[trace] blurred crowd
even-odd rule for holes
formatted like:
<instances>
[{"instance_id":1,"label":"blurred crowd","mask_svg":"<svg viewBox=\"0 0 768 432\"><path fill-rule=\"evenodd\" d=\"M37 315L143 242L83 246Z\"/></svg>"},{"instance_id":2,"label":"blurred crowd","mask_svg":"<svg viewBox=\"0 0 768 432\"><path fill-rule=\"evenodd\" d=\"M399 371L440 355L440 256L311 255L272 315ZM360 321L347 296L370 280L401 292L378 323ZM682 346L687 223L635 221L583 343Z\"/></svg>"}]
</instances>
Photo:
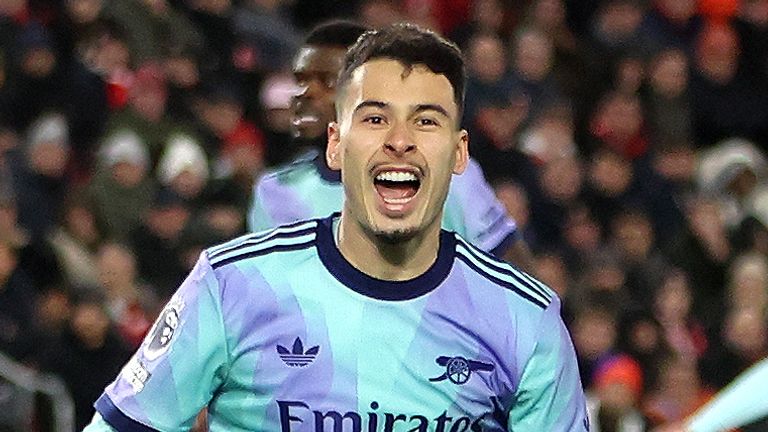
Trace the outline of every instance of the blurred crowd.
<instances>
[{"instance_id":1,"label":"blurred crowd","mask_svg":"<svg viewBox=\"0 0 768 432\"><path fill-rule=\"evenodd\" d=\"M245 216L256 177L295 156L290 137L291 59L307 31L322 20L344 17L377 27L396 21L414 21L449 37L465 51L469 75L463 124L470 132L470 149L535 255L535 273L564 299L564 316L574 337L594 430L633 432L685 417L744 369L768 353L768 0L1 0L0 5L0 350L26 366L60 375L74 398L80 427L93 415L91 404L135 350L165 302L181 282L203 248L245 232ZM768 422L747 427L743 431L768 431Z\"/></svg>"}]
</instances>

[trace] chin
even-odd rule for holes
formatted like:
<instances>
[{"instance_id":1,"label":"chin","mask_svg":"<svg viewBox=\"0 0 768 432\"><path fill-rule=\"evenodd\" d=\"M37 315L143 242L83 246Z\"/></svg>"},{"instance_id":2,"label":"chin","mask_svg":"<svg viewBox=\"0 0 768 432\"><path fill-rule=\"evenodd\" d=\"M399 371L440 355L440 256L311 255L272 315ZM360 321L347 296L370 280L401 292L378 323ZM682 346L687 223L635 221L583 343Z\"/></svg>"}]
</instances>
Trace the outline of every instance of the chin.
<instances>
[{"instance_id":1,"label":"chin","mask_svg":"<svg viewBox=\"0 0 768 432\"><path fill-rule=\"evenodd\" d=\"M387 220L372 221L368 229L369 233L379 240L389 244L393 244L410 240L418 235L422 231L418 224L410 223L405 220L389 219Z\"/></svg>"},{"instance_id":2,"label":"chin","mask_svg":"<svg viewBox=\"0 0 768 432\"><path fill-rule=\"evenodd\" d=\"M408 228L394 228L396 229L382 230L374 230L373 235L382 242L389 244L395 244L405 242L414 238L418 234L418 230L414 228L406 229Z\"/></svg>"}]
</instances>

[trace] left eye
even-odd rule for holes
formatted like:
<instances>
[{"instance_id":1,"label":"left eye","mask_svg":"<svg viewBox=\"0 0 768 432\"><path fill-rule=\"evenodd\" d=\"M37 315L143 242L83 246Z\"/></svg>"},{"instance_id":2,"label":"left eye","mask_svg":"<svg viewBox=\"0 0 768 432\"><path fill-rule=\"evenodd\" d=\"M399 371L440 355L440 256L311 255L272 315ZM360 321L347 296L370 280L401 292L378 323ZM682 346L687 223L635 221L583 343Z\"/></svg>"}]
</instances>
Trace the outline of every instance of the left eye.
<instances>
[{"instance_id":1,"label":"left eye","mask_svg":"<svg viewBox=\"0 0 768 432\"><path fill-rule=\"evenodd\" d=\"M431 119L427 118L421 118L423 119L419 119L417 123L421 126L436 126L437 124L437 122Z\"/></svg>"}]
</instances>

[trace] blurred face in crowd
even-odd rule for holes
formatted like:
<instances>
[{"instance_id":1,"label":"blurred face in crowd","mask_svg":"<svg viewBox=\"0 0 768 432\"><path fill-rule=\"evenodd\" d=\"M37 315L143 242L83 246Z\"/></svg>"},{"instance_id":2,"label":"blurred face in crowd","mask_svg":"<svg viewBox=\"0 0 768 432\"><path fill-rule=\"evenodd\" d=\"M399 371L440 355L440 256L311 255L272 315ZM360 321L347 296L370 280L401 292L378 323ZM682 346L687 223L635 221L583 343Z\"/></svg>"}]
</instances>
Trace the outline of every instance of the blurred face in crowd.
<instances>
[{"instance_id":1,"label":"blurred face in crowd","mask_svg":"<svg viewBox=\"0 0 768 432\"><path fill-rule=\"evenodd\" d=\"M133 285L137 273L135 256L132 252L123 246L115 243L105 243L99 250L97 257L97 267L99 282L106 288L110 296L119 296L122 294L119 289Z\"/></svg>"},{"instance_id":2,"label":"blurred face in crowd","mask_svg":"<svg viewBox=\"0 0 768 432\"><path fill-rule=\"evenodd\" d=\"M471 75L483 82L492 83L501 79L506 69L506 56L502 42L497 36L490 34L481 34L474 37L469 43L467 54L467 66Z\"/></svg>"},{"instance_id":3,"label":"blurred face in crowd","mask_svg":"<svg viewBox=\"0 0 768 432\"><path fill-rule=\"evenodd\" d=\"M596 17L597 21L597 27L601 37L608 40L615 41L621 40L630 37L638 30L643 18L643 13L639 6L632 2L627 0L614 0L605 4L598 12Z\"/></svg>"},{"instance_id":4,"label":"blurred face in crowd","mask_svg":"<svg viewBox=\"0 0 768 432\"><path fill-rule=\"evenodd\" d=\"M675 49L669 49L657 55L651 65L650 72L650 81L652 86L655 91L668 97L673 97L681 94L687 86L688 80L688 64L686 55L683 51Z\"/></svg>"},{"instance_id":5,"label":"blurred face in crowd","mask_svg":"<svg viewBox=\"0 0 768 432\"><path fill-rule=\"evenodd\" d=\"M66 11L71 20L76 24L85 24L94 22L98 18L103 6L103 0L68 0L66 3Z\"/></svg>"},{"instance_id":6,"label":"blurred face in crowd","mask_svg":"<svg viewBox=\"0 0 768 432\"><path fill-rule=\"evenodd\" d=\"M314 140L325 136L327 125L335 119L334 102L336 94L336 82L337 76L342 67L346 49L342 47L315 45L307 45L300 48L293 64L293 72L299 91L293 99L292 104L292 130L294 137L307 140Z\"/></svg>"},{"instance_id":7,"label":"blurred face in crowd","mask_svg":"<svg viewBox=\"0 0 768 432\"><path fill-rule=\"evenodd\" d=\"M761 254L745 255L737 258L731 266L730 271L731 275L728 287L728 294L729 302L733 308L756 308L756 310L764 310L768 305L768 260Z\"/></svg>"},{"instance_id":8,"label":"blurred face in crowd","mask_svg":"<svg viewBox=\"0 0 768 432\"><path fill-rule=\"evenodd\" d=\"M488 31L497 32L501 29L504 19L504 11L503 6L499 0L476 0L473 5L473 19L481 29Z\"/></svg>"},{"instance_id":9,"label":"blurred face in crowd","mask_svg":"<svg viewBox=\"0 0 768 432\"><path fill-rule=\"evenodd\" d=\"M206 100L202 106L202 116L203 120L210 128L213 132L219 136L225 136L232 132L238 125L242 118L242 108L240 104L236 102L227 100Z\"/></svg>"},{"instance_id":10,"label":"blurred face in crowd","mask_svg":"<svg viewBox=\"0 0 768 432\"><path fill-rule=\"evenodd\" d=\"M740 2L740 7L739 16L748 22L760 27L768 26L768 0L746 0Z\"/></svg>"},{"instance_id":11,"label":"blurred face in crowd","mask_svg":"<svg viewBox=\"0 0 768 432\"><path fill-rule=\"evenodd\" d=\"M551 41L545 33L533 29L524 32L517 38L516 43L514 61L514 66L517 72L525 79L531 81L539 81L545 78L551 70L553 58L553 46Z\"/></svg>"},{"instance_id":12,"label":"blurred face in crowd","mask_svg":"<svg viewBox=\"0 0 768 432\"><path fill-rule=\"evenodd\" d=\"M170 205L151 208L148 214L147 223L151 230L159 237L165 240L175 240L180 236L188 221L190 216L190 212L184 204L179 203L175 203Z\"/></svg>"},{"instance_id":13,"label":"blurred face in crowd","mask_svg":"<svg viewBox=\"0 0 768 432\"><path fill-rule=\"evenodd\" d=\"M102 305L95 303L87 302L78 305L74 308L71 320L72 329L85 346L92 349L102 346L107 334L110 324L109 318Z\"/></svg>"},{"instance_id":14,"label":"blurred face in crowd","mask_svg":"<svg viewBox=\"0 0 768 432\"><path fill-rule=\"evenodd\" d=\"M74 205L66 209L64 217L64 223L70 234L82 242L89 245L93 245L98 241L100 235L95 220L93 212L87 207L83 205Z\"/></svg>"},{"instance_id":15,"label":"blurred face in crowd","mask_svg":"<svg viewBox=\"0 0 768 432\"><path fill-rule=\"evenodd\" d=\"M332 169L341 170L346 196L344 211L366 233L392 241L403 240L439 231L442 209L452 174L462 174L468 158L467 133L459 128L459 108L454 98L453 87L445 75L439 75L418 64L408 71L398 61L386 59L374 59L357 68L340 96L338 113L340 121L328 127L329 136L326 160Z\"/></svg>"},{"instance_id":16,"label":"blurred face in crowd","mask_svg":"<svg viewBox=\"0 0 768 432\"><path fill-rule=\"evenodd\" d=\"M111 168L111 173L114 180L123 187L130 188L135 187L143 181L147 172L147 167L142 164L137 164L125 161L117 161Z\"/></svg>"},{"instance_id":17,"label":"blurred face in crowd","mask_svg":"<svg viewBox=\"0 0 768 432\"><path fill-rule=\"evenodd\" d=\"M637 214L630 214L619 217L614 223L614 230L613 234L616 245L626 260L633 262L640 262L646 259L650 253L654 240L654 232L650 222L645 215Z\"/></svg>"},{"instance_id":18,"label":"blurred face in crowd","mask_svg":"<svg viewBox=\"0 0 768 432\"><path fill-rule=\"evenodd\" d=\"M738 35L732 28L725 25L713 25L704 29L699 36L696 45L696 62L700 71L712 81L720 83L725 83L731 80L735 74L737 69L740 50Z\"/></svg>"},{"instance_id":19,"label":"blurred face in crowd","mask_svg":"<svg viewBox=\"0 0 768 432\"><path fill-rule=\"evenodd\" d=\"M624 158L610 151L601 151L595 155L590 167L590 182L595 189L604 195L611 197L618 196L625 192L629 187L633 178L633 169L631 164Z\"/></svg>"},{"instance_id":20,"label":"blurred face in crowd","mask_svg":"<svg viewBox=\"0 0 768 432\"><path fill-rule=\"evenodd\" d=\"M640 99L635 95L613 93L605 96L599 105L595 113L594 124L599 125L618 143L623 143L640 133L643 122L643 114L642 105Z\"/></svg>"},{"instance_id":21,"label":"blurred face in crowd","mask_svg":"<svg viewBox=\"0 0 768 432\"><path fill-rule=\"evenodd\" d=\"M601 229L590 213L587 207L583 206L578 206L570 210L567 218L564 233L565 240L568 246L578 251L582 251L586 253L593 253L598 250L601 244Z\"/></svg>"},{"instance_id":22,"label":"blurred face in crowd","mask_svg":"<svg viewBox=\"0 0 768 432\"><path fill-rule=\"evenodd\" d=\"M51 75L56 65L56 57L54 53L50 48L44 47L33 47L23 54L21 65L22 71L27 75L36 79L42 79Z\"/></svg>"},{"instance_id":23,"label":"blurred face in crowd","mask_svg":"<svg viewBox=\"0 0 768 432\"><path fill-rule=\"evenodd\" d=\"M60 178L65 174L68 160L69 160L69 148L60 143L51 141L37 144L29 151L28 157L30 168L35 172L50 178Z\"/></svg>"},{"instance_id":24,"label":"blurred face in crowd","mask_svg":"<svg viewBox=\"0 0 768 432\"><path fill-rule=\"evenodd\" d=\"M562 0L538 0L533 2L532 11L532 18L538 27L550 29L561 27L565 24L566 13L565 6Z\"/></svg>"},{"instance_id":25,"label":"blurred face in crowd","mask_svg":"<svg viewBox=\"0 0 768 432\"><path fill-rule=\"evenodd\" d=\"M561 203L566 203L575 199L581 190L583 182L583 174L581 164L579 160L573 157L561 158L552 160L542 167L541 178L540 183L543 191L549 199Z\"/></svg>"},{"instance_id":26,"label":"blurred face in crowd","mask_svg":"<svg viewBox=\"0 0 768 432\"><path fill-rule=\"evenodd\" d=\"M764 356L768 350L768 344L767 339L768 331L762 312L749 309L742 309L730 312L727 318L724 329L726 342L730 348L734 350L740 355L751 360L756 360Z\"/></svg>"},{"instance_id":27,"label":"blurred face in crowd","mask_svg":"<svg viewBox=\"0 0 768 432\"><path fill-rule=\"evenodd\" d=\"M184 55L174 55L167 58L164 63L165 73L170 83L180 88L191 89L200 82L200 74L197 62L193 57Z\"/></svg>"},{"instance_id":28,"label":"blurred face in crowd","mask_svg":"<svg viewBox=\"0 0 768 432\"><path fill-rule=\"evenodd\" d=\"M661 322L672 322L687 319L689 313L692 300L690 290L686 276L683 272L677 271L668 275L664 280L655 296L654 303L656 314Z\"/></svg>"},{"instance_id":29,"label":"blurred face in crowd","mask_svg":"<svg viewBox=\"0 0 768 432\"><path fill-rule=\"evenodd\" d=\"M184 170L171 180L170 187L181 196L187 199L195 198L202 192L206 182L206 178L190 170Z\"/></svg>"},{"instance_id":30,"label":"blurred face in crowd","mask_svg":"<svg viewBox=\"0 0 768 432\"><path fill-rule=\"evenodd\" d=\"M78 44L78 54L86 66L93 71L100 75L114 79L121 78L115 75L120 72L124 72L130 70L130 52L126 42L104 32L93 37L87 38Z\"/></svg>"},{"instance_id":31,"label":"blurred face in crowd","mask_svg":"<svg viewBox=\"0 0 768 432\"><path fill-rule=\"evenodd\" d=\"M578 315L574 323L573 336L575 347L580 356L589 359L596 359L602 354L607 352L613 348L616 337L616 324L614 319L609 315L597 310L587 310Z\"/></svg>"},{"instance_id":32,"label":"blurred face in crowd","mask_svg":"<svg viewBox=\"0 0 768 432\"><path fill-rule=\"evenodd\" d=\"M670 21L684 23L695 15L696 11L696 1L692 0L656 0L656 6Z\"/></svg>"}]
</instances>

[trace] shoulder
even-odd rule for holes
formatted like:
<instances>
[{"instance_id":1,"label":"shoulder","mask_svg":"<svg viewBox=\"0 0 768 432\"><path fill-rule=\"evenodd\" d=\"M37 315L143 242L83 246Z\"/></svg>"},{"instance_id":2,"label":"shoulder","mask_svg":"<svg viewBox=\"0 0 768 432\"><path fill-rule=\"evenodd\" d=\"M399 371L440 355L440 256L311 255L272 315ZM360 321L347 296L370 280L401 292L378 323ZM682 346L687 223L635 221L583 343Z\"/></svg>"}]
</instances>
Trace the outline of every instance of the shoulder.
<instances>
[{"instance_id":1,"label":"shoulder","mask_svg":"<svg viewBox=\"0 0 768 432\"><path fill-rule=\"evenodd\" d=\"M310 219L284 225L271 229L245 235L219 245L206 249L205 253L210 264L214 270L232 264L255 259L259 257L293 251L308 249L314 247L316 243L318 219Z\"/></svg>"},{"instance_id":2,"label":"shoulder","mask_svg":"<svg viewBox=\"0 0 768 432\"><path fill-rule=\"evenodd\" d=\"M309 175L318 175L314 160L317 155L313 153L306 153L288 164L268 171L257 180L257 189L262 190L272 190L290 186L293 183Z\"/></svg>"},{"instance_id":3,"label":"shoulder","mask_svg":"<svg viewBox=\"0 0 768 432\"><path fill-rule=\"evenodd\" d=\"M534 307L543 310L547 309L552 303L557 301L557 294L550 288L530 275L510 264L474 246L458 235L454 234L456 238L456 259L459 261L485 285L497 289L505 289L508 296L513 303Z\"/></svg>"}]
</instances>

